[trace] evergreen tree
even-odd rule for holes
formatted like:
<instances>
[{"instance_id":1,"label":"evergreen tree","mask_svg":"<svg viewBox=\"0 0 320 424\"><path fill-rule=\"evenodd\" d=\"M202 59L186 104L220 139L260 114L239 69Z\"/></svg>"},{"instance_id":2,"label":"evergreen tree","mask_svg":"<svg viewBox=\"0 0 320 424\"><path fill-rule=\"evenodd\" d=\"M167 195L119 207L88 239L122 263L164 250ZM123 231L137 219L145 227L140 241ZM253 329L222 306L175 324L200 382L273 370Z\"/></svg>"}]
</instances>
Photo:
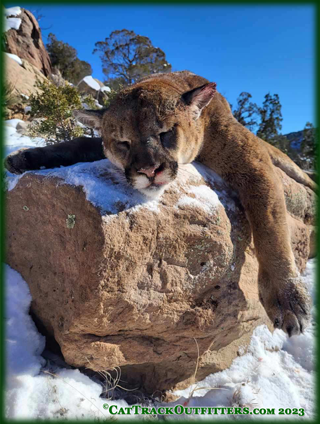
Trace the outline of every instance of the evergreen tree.
<instances>
[{"instance_id":1,"label":"evergreen tree","mask_svg":"<svg viewBox=\"0 0 320 424\"><path fill-rule=\"evenodd\" d=\"M69 66L64 73L64 78L70 82L74 84L78 84L78 82L82 80L85 76L92 75L92 68L90 64L88 62L80 60L81 59L76 58Z\"/></svg>"},{"instance_id":2,"label":"evergreen tree","mask_svg":"<svg viewBox=\"0 0 320 424\"><path fill-rule=\"evenodd\" d=\"M48 42L46 46L48 52L52 63L53 67L57 67L60 71L63 78L74 84L76 84L84 77L92 74L92 69L89 63L78 59L77 54L77 50L71 46L67 43L58 40L54 34L50 33L48 36Z\"/></svg>"},{"instance_id":3,"label":"evergreen tree","mask_svg":"<svg viewBox=\"0 0 320 424\"><path fill-rule=\"evenodd\" d=\"M97 42L95 45L94 54L99 51L103 67L103 71L107 79L106 84L115 89L121 86L132 84L140 78L153 73L162 72L171 72L172 66L167 62L165 54L160 48L153 46L151 40L147 37L135 34L135 32L124 29L114 31L103 41Z\"/></svg>"},{"instance_id":4,"label":"evergreen tree","mask_svg":"<svg viewBox=\"0 0 320 424\"><path fill-rule=\"evenodd\" d=\"M246 92L242 92L239 96L237 100L237 108L232 110L234 116L238 121L240 123L252 131L254 127L258 126L257 119L259 109L256 103L251 102L252 95Z\"/></svg>"},{"instance_id":5,"label":"evergreen tree","mask_svg":"<svg viewBox=\"0 0 320 424\"><path fill-rule=\"evenodd\" d=\"M303 139L301 145L301 151L300 156L302 163L302 167L306 169L316 169L317 159L316 132L316 130L312 124L313 123L307 122L305 127L303 131Z\"/></svg>"},{"instance_id":6,"label":"evergreen tree","mask_svg":"<svg viewBox=\"0 0 320 424\"><path fill-rule=\"evenodd\" d=\"M47 81L37 81L35 85L38 90L30 96L29 101L31 108L31 116L37 118L45 118L40 120L33 120L31 124L28 128L28 135L32 137L40 137L45 138L47 145L70 140L83 134L83 129L77 125L76 121L72 115L72 110L78 109L82 108L80 96L76 88L67 84L58 87Z\"/></svg>"},{"instance_id":7,"label":"evergreen tree","mask_svg":"<svg viewBox=\"0 0 320 424\"><path fill-rule=\"evenodd\" d=\"M271 95L268 93L265 97L262 108L259 108L260 122L257 133L257 136L272 144L272 140L279 136L279 132L282 127L281 123L283 119L281 111L281 105L278 94Z\"/></svg>"}]
</instances>

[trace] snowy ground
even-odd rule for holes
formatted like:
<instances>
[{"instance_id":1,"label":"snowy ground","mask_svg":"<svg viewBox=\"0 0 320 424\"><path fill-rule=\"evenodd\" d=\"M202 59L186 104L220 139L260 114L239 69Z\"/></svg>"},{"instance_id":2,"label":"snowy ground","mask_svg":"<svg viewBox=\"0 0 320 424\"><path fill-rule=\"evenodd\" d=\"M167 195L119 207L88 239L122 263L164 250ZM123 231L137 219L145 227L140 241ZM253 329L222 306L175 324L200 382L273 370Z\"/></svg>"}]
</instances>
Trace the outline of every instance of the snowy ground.
<instances>
[{"instance_id":1,"label":"snowy ground","mask_svg":"<svg viewBox=\"0 0 320 424\"><path fill-rule=\"evenodd\" d=\"M272 335L265 326L258 327L253 334L250 345L246 352L235 360L229 369L209 376L201 382L185 390L174 392L183 398L171 405L184 404L189 407L234 407L265 408L292 408L303 408L305 412L304 417L296 415L246 415L242 417L254 419L273 419L313 418L315 401L314 358L315 309L313 306L313 321L304 334L290 338L277 329ZM41 357L45 342L44 338L37 330L28 312L31 300L27 284L17 272L6 266L6 337L7 359L6 416L11 419L87 419L104 420L111 417L110 412L102 407L107 400L100 398L103 387L76 370L54 366ZM7 147L7 152L12 152L18 148L44 145L42 139L34 141L16 133L16 126L19 120L12 120L5 123ZM309 292L314 300L315 260L310 260L303 278ZM168 419L196 419L217 417L197 415L181 416L168 416ZM120 407L128 407L126 401L109 401L108 405L114 404ZM128 416L113 416L113 418L139 418L138 414ZM231 414L218 417L234 418Z\"/></svg>"}]
</instances>

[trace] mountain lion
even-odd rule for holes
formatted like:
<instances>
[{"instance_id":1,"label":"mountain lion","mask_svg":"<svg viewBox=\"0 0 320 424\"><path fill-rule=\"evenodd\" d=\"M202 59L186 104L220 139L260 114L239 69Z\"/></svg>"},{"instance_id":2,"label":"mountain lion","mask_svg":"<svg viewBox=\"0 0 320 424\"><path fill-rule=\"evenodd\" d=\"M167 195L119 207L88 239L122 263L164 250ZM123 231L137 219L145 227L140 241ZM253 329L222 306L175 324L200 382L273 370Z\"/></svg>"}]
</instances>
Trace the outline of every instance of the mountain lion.
<instances>
[{"instance_id":1,"label":"mountain lion","mask_svg":"<svg viewBox=\"0 0 320 424\"><path fill-rule=\"evenodd\" d=\"M106 157L123 171L130 185L148 196L153 196L162 192L176 177L179 165L189 163L195 159L212 169L237 191L251 225L256 253L259 263L259 291L260 299L275 327L283 329L290 337L303 331L310 317L310 300L299 277L290 243L283 187L274 169L276 165L298 182L314 190L317 185L283 153L254 135L234 118L227 100L216 91L216 85L188 71L172 73L151 75L122 90L106 110L76 111L75 115L79 121L100 131L102 138L81 138L51 146L17 151L6 158L6 166L13 174L45 167L49 168L81 162L99 160Z\"/></svg>"}]
</instances>

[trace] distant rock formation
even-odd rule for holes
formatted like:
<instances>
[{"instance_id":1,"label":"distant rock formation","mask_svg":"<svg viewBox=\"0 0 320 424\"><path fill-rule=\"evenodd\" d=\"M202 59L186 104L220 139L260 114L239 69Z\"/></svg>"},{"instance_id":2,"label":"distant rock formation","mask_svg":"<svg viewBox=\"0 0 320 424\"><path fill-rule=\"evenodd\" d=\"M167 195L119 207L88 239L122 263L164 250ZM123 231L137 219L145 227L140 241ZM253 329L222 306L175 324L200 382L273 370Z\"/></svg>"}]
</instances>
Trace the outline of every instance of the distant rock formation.
<instances>
[{"instance_id":1,"label":"distant rock formation","mask_svg":"<svg viewBox=\"0 0 320 424\"><path fill-rule=\"evenodd\" d=\"M15 14L13 19L22 19L19 27L12 27L6 31L6 51L17 56L22 59L26 59L30 63L40 70L45 76L49 76L52 71L50 58L46 50L43 42L40 28L38 23L34 16L30 11L21 8L21 13L17 15ZM6 18L10 20L10 17Z\"/></svg>"}]
</instances>

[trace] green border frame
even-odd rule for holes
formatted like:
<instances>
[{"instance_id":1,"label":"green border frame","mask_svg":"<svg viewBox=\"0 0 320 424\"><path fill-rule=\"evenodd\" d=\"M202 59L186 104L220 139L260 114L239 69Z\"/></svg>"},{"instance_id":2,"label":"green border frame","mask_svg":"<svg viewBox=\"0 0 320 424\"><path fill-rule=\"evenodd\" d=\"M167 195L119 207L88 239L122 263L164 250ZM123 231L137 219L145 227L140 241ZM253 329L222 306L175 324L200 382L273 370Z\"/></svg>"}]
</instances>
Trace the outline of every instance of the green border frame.
<instances>
[{"instance_id":1,"label":"green border frame","mask_svg":"<svg viewBox=\"0 0 320 424\"><path fill-rule=\"evenodd\" d=\"M315 115L314 117L315 125L319 130L319 111L320 85L317 77L320 71L318 54L320 32L319 28L320 18L320 6L317 0L312 1L286 0L279 1L273 0L247 0L243 1L239 0L228 0L224 1L220 0L188 0L184 1L180 0L154 0L150 2L146 0L108 0L94 0L90 2L93 7L97 5L154 5L194 5L198 6L202 5L245 6L252 6L269 5L280 6L310 5L315 7L315 59L315 68L314 72L315 82ZM4 319L2 319L0 325L0 386L1 390L0 403L0 418L2 422L15 422L28 423L39 422L39 420L9 420L5 418L5 402L4 398L5 380L5 351L4 340L5 336ZM1 266L0 305L3 311L5 295L4 288L4 268L2 265L5 261L5 198L3 190L3 172L1 172L0 209L0 229L1 233L0 250L1 258L2 262ZM32 0L26 2L17 0L17 4L22 7L26 4L29 5L79 5L88 4L87 0L55 0L47 1ZM319 372L316 375L316 387L315 420L302 419L303 422L318 422L319 414ZM1 129L0 158L2 164L4 157L4 127L1 118ZM316 273L317 277L316 304L320 306L320 294L318 288L320 273L320 268L317 263ZM4 78L4 61L1 59L0 72L0 97L2 97L2 82ZM125 420L121 419L121 423L143 422L150 421L145 419ZM318 358L319 346L318 328L316 334L316 346L315 357ZM265 422L265 420L253 419L240 421L244 423L258 423ZM90 423L94 421L85 420L77 421L68 419L67 423ZM319 224L319 201L317 204L317 224ZM0 19L0 29L2 33L4 18ZM317 246L319 246L320 233L317 231ZM178 419L180 423L186 423L190 424L191 421L182 420ZM213 417L212 420L222 422L217 418ZM318 170L320 167L320 161L318 155ZM288 424L297 420L289 420ZM54 421L56 420L40 420L43 421ZM319 143L319 131L317 142ZM198 422L198 420L192 420L192 422ZM319 364L317 361L316 371ZM275 421L278 421L275 415ZM319 317L320 311L317 312Z\"/></svg>"}]
</instances>

